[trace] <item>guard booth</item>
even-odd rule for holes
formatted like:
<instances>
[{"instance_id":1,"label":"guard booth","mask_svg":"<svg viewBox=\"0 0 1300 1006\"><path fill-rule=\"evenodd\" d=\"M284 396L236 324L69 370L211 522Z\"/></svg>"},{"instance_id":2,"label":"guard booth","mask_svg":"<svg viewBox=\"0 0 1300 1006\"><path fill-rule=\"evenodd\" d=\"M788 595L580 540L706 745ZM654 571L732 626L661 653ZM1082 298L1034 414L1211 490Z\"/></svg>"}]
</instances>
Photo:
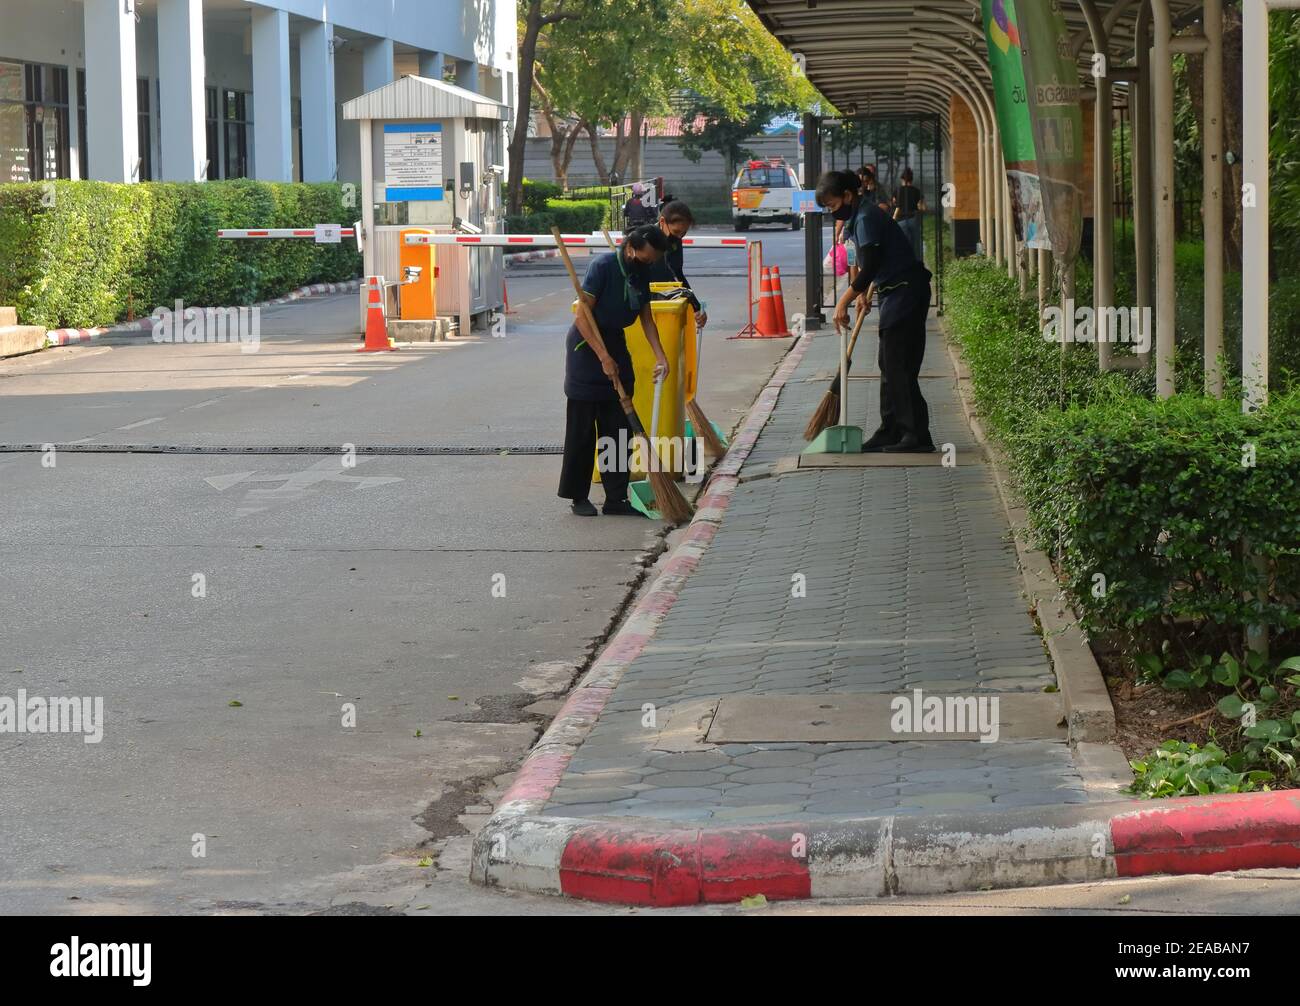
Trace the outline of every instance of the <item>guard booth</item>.
<instances>
[{"instance_id":1,"label":"guard booth","mask_svg":"<svg viewBox=\"0 0 1300 1006\"><path fill-rule=\"evenodd\" d=\"M502 192L507 105L436 79L409 75L344 103L343 118L359 121L362 176L360 191L365 274L399 281L402 275L401 232L420 227L438 233L500 233L504 220ZM437 316L455 319L460 334L468 334L475 320L486 323L486 315L504 305L504 269L502 249L472 249L444 245L436 249L436 283L433 269L425 269L413 294L433 305Z\"/></svg>"}]
</instances>

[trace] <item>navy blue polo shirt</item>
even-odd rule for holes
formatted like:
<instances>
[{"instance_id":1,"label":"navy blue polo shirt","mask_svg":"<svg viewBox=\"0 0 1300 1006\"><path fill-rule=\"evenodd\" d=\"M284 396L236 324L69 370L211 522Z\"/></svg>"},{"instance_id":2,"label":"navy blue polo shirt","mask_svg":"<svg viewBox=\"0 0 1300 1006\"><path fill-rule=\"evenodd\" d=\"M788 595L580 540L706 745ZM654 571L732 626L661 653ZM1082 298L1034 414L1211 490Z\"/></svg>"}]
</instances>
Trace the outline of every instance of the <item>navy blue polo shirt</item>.
<instances>
[{"instance_id":1,"label":"navy blue polo shirt","mask_svg":"<svg viewBox=\"0 0 1300 1006\"><path fill-rule=\"evenodd\" d=\"M845 239L853 242L857 262L857 250L874 245L880 248L880 265L874 278L880 305L880 327L887 328L897 324L906 316L923 305L929 307L931 273L915 256L911 243L896 221L877 206L864 200L846 226Z\"/></svg>"},{"instance_id":2,"label":"navy blue polo shirt","mask_svg":"<svg viewBox=\"0 0 1300 1006\"><path fill-rule=\"evenodd\" d=\"M633 394L634 377L631 359L627 348L624 330L638 318L642 306L650 301L648 270L625 262L620 269L620 258L624 253L622 248L616 253L605 253L592 259L582 283L582 289L596 299L592 311L608 352L618 364L621 380L627 393ZM617 400L613 385L601 369L599 357L585 341L575 322L568 331L565 342L566 361L564 391L568 398L591 401Z\"/></svg>"}]
</instances>

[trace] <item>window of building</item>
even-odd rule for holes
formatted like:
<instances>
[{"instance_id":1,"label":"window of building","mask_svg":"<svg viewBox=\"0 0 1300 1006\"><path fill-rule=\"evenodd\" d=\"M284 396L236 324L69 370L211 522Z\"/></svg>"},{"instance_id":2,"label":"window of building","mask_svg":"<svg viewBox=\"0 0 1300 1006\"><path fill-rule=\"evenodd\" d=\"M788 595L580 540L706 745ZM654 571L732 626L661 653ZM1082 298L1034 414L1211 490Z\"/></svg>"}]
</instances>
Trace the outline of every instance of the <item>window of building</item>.
<instances>
[{"instance_id":1,"label":"window of building","mask_svg":"<svg viewBox=\"0 0 1300 1006\"><path fill-rule=\"evenodd\" d=\"M251 93L225 89L224 94L225 161L225 178L243 178L249 176L252 117L252 97Z\"/></svg>"},{"instance_id":2,"label":"window of building","mask_svg":"<svg viewBox=\"0 0 1300 1006\"><path fill-rule=\"evenodd\" d=\"M78 114L78 146L79 178L84 179L89 179L88 162L88 131L86 105L86 78L84 69L77 69Z\"/></svg>"},{"instance_id":3,"label":"window of building","mask_svg":"<svg viewBox=\"0 0 1300 1006\"><path fill-rule=\"evenodd\" d=\"M218 91L217 87L206 87L206 156L207 160L206 177L210 181L220 178L220 166L219 134L220 124Z\"/></svg>"},{"instance_id":4,"label":"window of building","mask_svg":"<svg viewBox=\"0 0 1300 1006\"><path fill-rule=\"evenodd\" d=\"M0 61L0 181L28 181L69 177L69 118L68 72L66 67L11 61Z\"/></svg>"},{"instance_id":5,"label":"window of building","mask_svg":"<svg viewBox=\"0 0 1300 1006\"><path fill-rule=\"evenodd\" d=\"M148 181L153 179L152 165L151 124L150 110L151 104L149 78L142 78L137 81L137 134L139 165L137 180Z\"/></svg>"}]
</instances>

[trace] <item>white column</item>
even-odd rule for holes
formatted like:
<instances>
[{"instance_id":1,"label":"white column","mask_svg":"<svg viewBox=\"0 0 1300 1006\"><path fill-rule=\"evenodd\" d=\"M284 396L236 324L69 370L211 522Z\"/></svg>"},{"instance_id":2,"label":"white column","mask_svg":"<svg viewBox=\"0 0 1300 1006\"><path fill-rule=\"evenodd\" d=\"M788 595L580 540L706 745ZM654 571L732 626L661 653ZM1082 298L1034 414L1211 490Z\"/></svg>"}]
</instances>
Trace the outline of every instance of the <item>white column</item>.
<instances>
[{"instance_id":1,"label":"white column","mask_svg":"<svg viewBox=\"0 0 1300 1006\"><path fill-rule=\"evenodd\" d=\"M205 72L202 0L158 0L158 58L161 98L160 117L167 125L161 138L161 179L168 181L195 181L203 178L202 168L207 157L206 144Z\"/></svg>"},{"instance_id":2,"label":"white column","mask_svg":"<svg viewBox=\"0 0 1300 1006\"><path fill-rule=\"evenodd\" d=\"M127 182L136 180L138 153L137 127L135 18L120 0L83 0L87 93L87 132L90 178L103 181Z\"/></svg>"},{"instance_id":3,"label":"white column","mask_svg":"<svg viewBox=\"0 0 1300 1006\"><path fill-rule=\"evenodd\" d=\"M362 71L363 94L371 91L391 82L394 78L394 48L392 38L372 40L364 46Z\"/></svg>"},{"instance_id":4,"label":"white column","mask_svg":"<svg viewBox=\"0 0 1300 1006\"><path fill-rule=\"evenodd\" d=\"M79 67L74 63L69 63L67 67L68 79L68 104L69 156L69 178L74 180L81 179L79 153L86 140L80 132L77 78Z\"/></svg>"},{"instance_id":5,"label":"white column","mask_svg":"<svg viewBox=\"0 0 1300 1006\"><path fill-rule=\"evenodd\" d=\"M336 114L334 58L331 45L332 25L317 22L305 27L300 36L300 90L302 106L302 178L308 182L333 181L337 175Z\"/></svg>"},{"instance_id":6,"label":"white column","mask_svg":"<svg viewBox=\"0 0 1300 1006\"><path fill-rule=\"evenodd\" d=\"M465 89L478 92L478 63L473 60L458 60L456 70L456 85Z\"/></svg>"},{"instance_id":7,"label":"white column","mask_svg":"<svg viewBox=\"0 0 1300 1006\"><path fill-rule=\"evenodd\" d=\"M442 81L445 65L443 52L424 52L419 53L419 70L420 76Z\"/></svg>"},{"instance_id":8,"label":"white column","mask_svg":"<svg viewBox=\"0 0 1300 1006\"><path fill-rule=\"evenodd\" d=\"M255 7L251 9L252 27L252 54L254 111L254 177L260 180L277 181L292 181L293 175L288 12Z\"/></svg>"}]
</instances>

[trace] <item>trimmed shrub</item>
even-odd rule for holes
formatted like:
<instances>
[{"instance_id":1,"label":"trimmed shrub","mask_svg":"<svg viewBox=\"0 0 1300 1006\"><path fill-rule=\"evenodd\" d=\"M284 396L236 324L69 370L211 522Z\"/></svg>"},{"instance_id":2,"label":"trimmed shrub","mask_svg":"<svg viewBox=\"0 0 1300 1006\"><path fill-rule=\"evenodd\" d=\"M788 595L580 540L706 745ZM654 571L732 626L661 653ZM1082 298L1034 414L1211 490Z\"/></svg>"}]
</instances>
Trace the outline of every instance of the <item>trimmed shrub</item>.
<instances>
[{"instance_id":1,"label":"trimmed shrub","mask_svg":"<svg viewBox=\"0 0 1300 1006\"><path fill-rule=\"evenodd\" d=\"M522 198L524 214L528 215L545 211L548 200L562 197L562 188L556 183L534 180L525 178L522 183Z\"/></svg>"},{"instance_id":2,"label":"trimmed shrub","mask_svg":"<svg viewBox=\"0 0 1300 1006\"><path fill-rule=\"evenodd\" d=\"M218 240L216 230L231 227L302 227L324 222L350 223L356 211L344 209L340 185L279 183L235 180L225 182L116 184L90 181L58 181L48 191L44 183L0 184L0 303L16 305L21 321L48 327L108 325L131 314L141 316L178 299L197 306L243 305L274 297L305 284L349 279L358 276L362 262L353 242L319 246L309 240L277 241Z\"/></svg>"}]
</instances>

